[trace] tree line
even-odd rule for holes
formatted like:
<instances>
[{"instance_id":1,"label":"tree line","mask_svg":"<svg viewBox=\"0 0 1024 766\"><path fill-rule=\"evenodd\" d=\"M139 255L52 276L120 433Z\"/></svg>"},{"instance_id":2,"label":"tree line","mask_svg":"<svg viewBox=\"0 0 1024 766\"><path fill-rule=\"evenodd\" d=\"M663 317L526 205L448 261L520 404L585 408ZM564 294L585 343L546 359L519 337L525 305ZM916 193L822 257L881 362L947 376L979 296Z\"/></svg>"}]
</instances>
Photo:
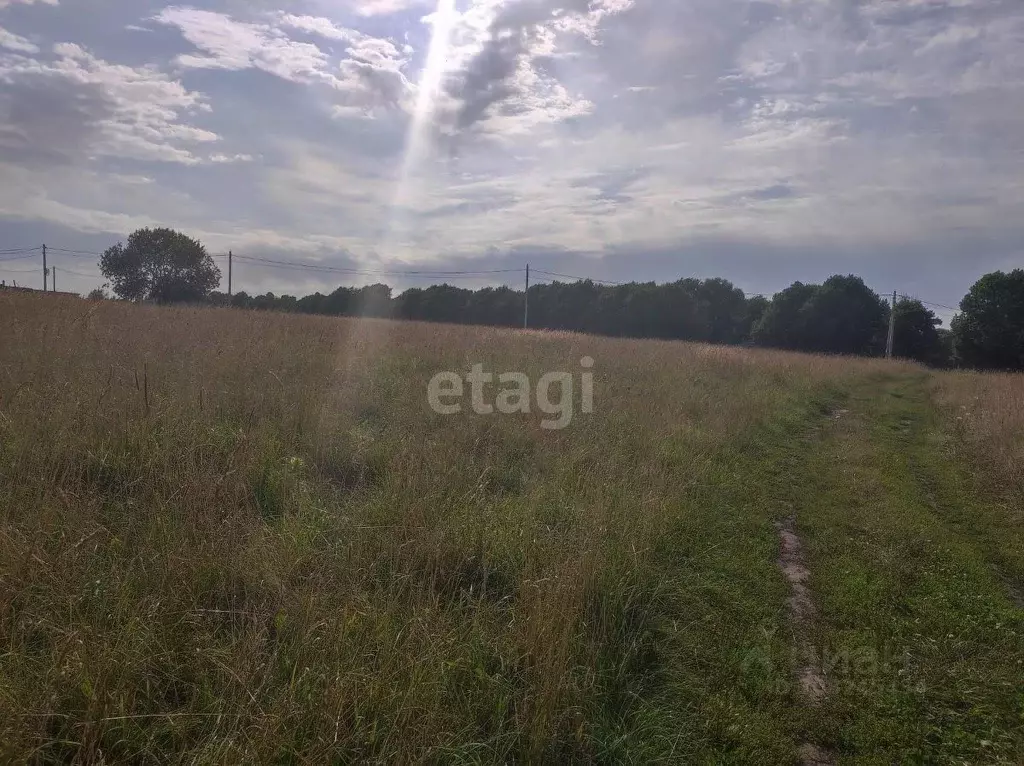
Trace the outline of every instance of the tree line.
<instances>
[{"instance_id":1,"label":"tree line","mask_svg":"<svg viewBox=\"0 0 1024 766\"><path fill-rule=\"evenodd\" d=\"M669 283L635 283L608 286L589 280L536 285L529 288L529 327L623 337L680 340L733 345L743 344L810 352L875 356L885 354L891 306L855 275L834 275L820 284L796 283L769 298L747 295L727 280L686 278ZM361 287L342 286L330 293L304 296L216 292L222 278L219 269L200 242L168 229L142 229L103 253L99 266L116 298L165 302L204 302L243 309L513 327L524 325L525 292L507 287L468 289L446 284L406 290L397 294L384 283ZM1024 370L1024 270L986 274L965 296L950 329L941 329L938 317L917 299L901 298L895 305L894 354L934 366L965 366L989 369Z\"/></svg>"}]
</instances>

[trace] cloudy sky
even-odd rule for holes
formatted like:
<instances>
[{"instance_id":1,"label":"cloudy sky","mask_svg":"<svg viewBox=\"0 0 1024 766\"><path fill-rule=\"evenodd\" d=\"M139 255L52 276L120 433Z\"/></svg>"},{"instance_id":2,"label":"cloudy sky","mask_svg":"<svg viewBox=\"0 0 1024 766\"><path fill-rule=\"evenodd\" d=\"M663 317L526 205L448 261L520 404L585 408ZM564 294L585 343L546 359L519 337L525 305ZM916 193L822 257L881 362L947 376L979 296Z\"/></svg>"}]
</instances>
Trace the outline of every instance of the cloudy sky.
<instances>
[{"instance_id":1,"label":"cloudy sky","mask_svg":"<svg viewBox=\"0 0 1024 766\"><path fill-rule=\"evenodd\" d=\"M859 273L878 291L898 290L950 305L985 271L1017 267L1024 256L1024 2L1013 0L203 0L169 5L161 0L0 0L0 250L45 243L66 250L99 251L139 226L168 225L198 237L213 251L375 270L497 270L524 266L616 280L673 280L682 276L726 276L750 292L773 292L794 280L817 281L832 273ZM353 279L250 262L236 264L235 290L306 293ZM84 290L99 284L93 255L52 252L62 289ZM36 259L0 255L0 278L36 284ZM462 280L466 285L503 281L496 275ZM415 279L388 279L401 288Z\"/></svg>"}]
</instances>

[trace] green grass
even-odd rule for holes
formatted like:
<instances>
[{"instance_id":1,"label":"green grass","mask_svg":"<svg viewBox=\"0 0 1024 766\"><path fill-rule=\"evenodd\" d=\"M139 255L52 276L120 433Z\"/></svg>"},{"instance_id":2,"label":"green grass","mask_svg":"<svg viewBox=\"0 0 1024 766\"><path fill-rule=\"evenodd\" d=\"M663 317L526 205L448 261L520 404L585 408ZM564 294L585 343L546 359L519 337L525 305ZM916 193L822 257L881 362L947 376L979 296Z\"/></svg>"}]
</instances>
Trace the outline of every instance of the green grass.
<instances>
[{"instance_id":1,"label":"green grass","mask_svg":"<svg viewBox=\"0 0 1024 766\"><path fill-rule=\"evenodd\" d=\"M983 496L966 491L972 482L970 467L951 462L944 451L944 427L929 400L927 376L885 376L855 387L845 416L832 427L806 472L797 516L809 550L809 562L821 610L816 643L833 689L826 709L811 730L817 742L833 748L846 762L1019 763L1024 756L1024 613L1014 605L996 566L1019 545L1020 529L999 541L991 532L996 521Z\"/></svg>"},{"instance_id":2,"label":"green grass","mask_svg":"<svg viewBox=\"0 0 1024 766\"><path fill-rule=\"evenodd\" d=\"M934 377L912 366L677 344L205 310L173 310L21 297L0 299L8 340L0 349L0 760L12 762L265 763L796 763L805 742L828 748L839 762L1010 763L1022 761L1022 612L1010 599L1023 570L1020 535L1004 487L984 486L973 443L932 400ZM560 432L544 431L536 417L437 416L425 406L426 383L434 373L483 361L491 369L540 373L573 368L584 354L597 359L596 412ZM801 699L793 679L796 637L787 615L788 586L778 569L778 519L790 517L805 540L819 613L808 637L821 655L833 693L818 710Z\"/></svg>"}]
</instances>

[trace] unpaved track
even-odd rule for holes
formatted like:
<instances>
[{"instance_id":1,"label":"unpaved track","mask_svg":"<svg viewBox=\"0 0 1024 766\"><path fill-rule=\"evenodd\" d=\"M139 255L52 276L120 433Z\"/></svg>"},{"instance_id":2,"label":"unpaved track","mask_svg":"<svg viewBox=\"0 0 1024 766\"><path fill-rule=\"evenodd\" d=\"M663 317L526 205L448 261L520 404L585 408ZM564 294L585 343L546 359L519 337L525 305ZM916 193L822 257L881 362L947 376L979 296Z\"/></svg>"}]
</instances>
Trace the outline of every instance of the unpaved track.
<instances>
[{"instance_id":1,"label":"unpaved track","mask_svg":"<svg viewBox=\"0 0 1024 766\"><path fill-rule=\"evenodd\" d=\"M797 533L794 518L788 517L776 524L780 541L780 552L778 564L790 588L788 603L788 615L798 661L795 669L799 690L805 703L816 707L825 700L828 692L827 685L811 636L813 632L817 611L810 585L811 574L806 564L802 543ZM834 761L832 754L818 746L810 743L803 743L798 750L800 761L804 766L830 766Z\"/></svg>"},{"instance_id":2,"label":"unpaved track","mask_svg":"<svg viewBox=\"0 0 1024 766\"><path fill-rule=\"evenodd\" d=\"M999 547L1009 533L999 524L1000 536L990 533L998 509L981 512L956 476L965 469L950 462L935 438L943 423L928 399L925 379L893 378L854 390L841 418L830 417L817 432L806 464L792 479L790 511L775 524L779 538L779 566L790 589L788 605L803 733L797 759L802 764L931 762L938 763L1024 763L1024 612L1013 603L1004 573L1012 546Z\"/></svg>"}]
</instances>

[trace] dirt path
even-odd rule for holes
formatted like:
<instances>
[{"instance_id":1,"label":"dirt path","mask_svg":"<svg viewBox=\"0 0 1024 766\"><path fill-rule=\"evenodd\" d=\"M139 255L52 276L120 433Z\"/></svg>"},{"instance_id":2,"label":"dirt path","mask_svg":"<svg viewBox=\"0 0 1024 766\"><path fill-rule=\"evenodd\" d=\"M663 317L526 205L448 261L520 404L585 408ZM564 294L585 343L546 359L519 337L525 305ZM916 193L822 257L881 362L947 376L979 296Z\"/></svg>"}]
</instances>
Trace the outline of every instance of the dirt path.
<instances>
[{"instance_id":1,"label":"dirt path","mask_svg":"<svg viewBox=\"0 0 1024 766\"><path fill-rule=\"evenodd\" d=\"M777 524L780 541L779 565L790 588L790 596L788 602L790 623L800 660L797 670L797 677L801 694L807 702L813 705L821 704L827 694L827 684L810 638L817 611L810 588L810 572L807 568L801 541L796 531L794 518L790 517Z\"/></svg>"},{"instance_id":2,"label":"dirt path","mask_svg":"<svg viewBox=\"0 0 1024 766\"><path fill-rule=\"evenodd\" d=\"M1011 600L1006 574L1017 546L993 509L979 510L977 498L964 490L963 467L951 464L936 436L942 422L928 400L925 380L903 377L855 389L843 416L823 427L806 466L792 479L792 513L778 522L780 565L790 589L789 607L806 742L798 757L804 763L859 762L1024 763L1024 613Z\"/></svg>"},{"instance_id":3,"label":"dirt path","mask_svg":"<svg viewBox=\"0 0 1024 766\"><path fill-rule=\"evenodd\" d=\"M787 518L776 524L780 541L780 552L778 564L790 588L788 603L789 624L795 647L796 663L795 671L799 692L806 705L817 707L826 700L828 692L827 684L817 652L811 639L813 633L817 610L810 586L811 574L807 567L801 540L797 533L793 516ZM802 743L797 750L802 766L829 766L835 762L831 753L812 743Z\"/></svg>"}]
</instances>

